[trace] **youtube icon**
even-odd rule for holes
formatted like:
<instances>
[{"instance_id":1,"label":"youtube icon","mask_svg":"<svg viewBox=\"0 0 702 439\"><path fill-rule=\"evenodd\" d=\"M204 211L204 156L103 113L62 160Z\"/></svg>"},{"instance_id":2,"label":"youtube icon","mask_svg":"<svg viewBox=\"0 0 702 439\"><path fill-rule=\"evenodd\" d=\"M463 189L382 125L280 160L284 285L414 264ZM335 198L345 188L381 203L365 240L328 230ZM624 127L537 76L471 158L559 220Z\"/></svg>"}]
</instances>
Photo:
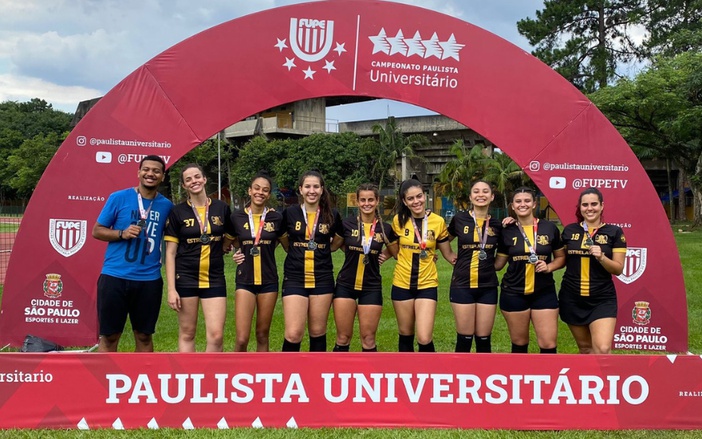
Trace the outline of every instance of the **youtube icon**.
<instances>
[{"instance_id":1,"label":"youtube icon","mask_svg":"<svg viewBox=\"0 0 702 439\"><path fill-rule=\"evenodd\" d=\"M113 153L109 152L98 151L97 153L96 151L96 162L99 163L111 163L112 159L112 154Z\"/></svg>"}]
</instances>

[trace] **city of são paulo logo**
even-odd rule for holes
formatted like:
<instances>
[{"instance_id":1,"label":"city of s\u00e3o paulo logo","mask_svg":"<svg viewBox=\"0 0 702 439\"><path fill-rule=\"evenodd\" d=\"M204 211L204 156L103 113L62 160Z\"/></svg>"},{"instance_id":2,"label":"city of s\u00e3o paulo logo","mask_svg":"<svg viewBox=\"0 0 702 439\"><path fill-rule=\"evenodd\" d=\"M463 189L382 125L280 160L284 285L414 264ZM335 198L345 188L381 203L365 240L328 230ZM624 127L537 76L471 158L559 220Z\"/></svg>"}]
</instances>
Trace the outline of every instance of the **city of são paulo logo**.
<instances>
[{"instance_id":1,"label":"city of s\u00e3o paulo logo","mask_svg":"<svg viewBox=\"0 0 702 439\"><path fill-rule=\"evenodd\" d=\"M296 68L301 69L305 79L314 80L314 75L320 70L326 70L329 75L336 69L335 63L337 58L346 52L345 43L334 42L334 20L326 20L302 18L291 18L288 37L283 39L277 38L277 43L274 47L278 48L280 53L284 53L285 61L282 65L287 68L289 72ZM288 56L288 51L293 53ZM323 60L324 66L320 65Z\"/></svg>"},{"instance_id":2,"label":"city of s\u00e3o paulo logo","mask_svg":"<svg viewBox=\"0 0 702 439\"><path fill-rule=\"evenodd\" d=\"M649 306L649 302L643 301L636 301L635 306L632 310L632 315L633 323L639 325L644 326L650 324L651 314L651 310Z\"/></svg>"},{"instance_id":3,"label":"city of s\u00e3o paulo logo","mask_svg":"<svg viewBox=\"0 0 702 439\"><path fill-rule=\"evenodd\" d=\"M63 290L63 283L61 279L61 274L51 273L50 274L46 274L46 278L43 283L43 288L44 296L51 299L55 299L60 298Z\"/></svg>"}]
</instances>

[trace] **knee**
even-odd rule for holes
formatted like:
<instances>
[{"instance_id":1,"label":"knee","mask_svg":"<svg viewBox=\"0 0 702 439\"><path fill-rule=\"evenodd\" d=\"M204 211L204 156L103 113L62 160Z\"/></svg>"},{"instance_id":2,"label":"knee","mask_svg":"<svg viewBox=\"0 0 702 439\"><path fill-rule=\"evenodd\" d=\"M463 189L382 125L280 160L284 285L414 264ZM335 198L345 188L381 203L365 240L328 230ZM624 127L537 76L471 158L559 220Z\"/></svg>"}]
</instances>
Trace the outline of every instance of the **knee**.
<instances>
[{"instance_id":1,"label":"knee","mask_svg":"<svg viewBox=\"0 0 702 439\"><path fill-rule=\"evenodd\" d=\"M269 332L267 331L262 330L258 331L257 329L256 334L256 339L258 344L267 344L269 341Z\"/></svg>"},{"instance_id":2,"label":"knee","mask_svg":"<svg viewBox=\"0 0 702 439\"><path fill-rule=\"evenodd\" d=\"M220 345L223 343L223 331L219 330L214 330L216 331L208 331L207 333L207 337L209 341L209 343L213 344Z\"/></svg>"},{"instance_id":3,"label":"knee","mask_svg":"<svg viewBox=\"0 0 702 439\"><path fill-rule=\"evenodd\" d=\"M338 333L336 339L338 344L342 346L345 346L350 344L350 338L351 338L348 334Z\"/></svg>"},{"instance_id":4,"label":"knee","mask_svg":"<svg viewBox=\"0 0 702 439\"><path fill-rule=\"evenodd\" d=\"M195 327L187 326L182 326L179 330L179 335L181 340L190 342L194 340L195 338Z\"/></svg>"},{"instance_id":5,"label":"knee","mask_svg":"<svg viewBox=\"0 0 702 439\"><path fill-rule=\"evenodd\" d=\"M151 334L147 334L135 331L134 333L135 339L138 343L144 344L148 344L152 342L152 336Z\"/></svg>"},{"instance_id":6,"label":"knee","mask_svg":"<svg viewBox=\"0 0 702 439\"><path fill-rule=\"evenodd\" d=\"M374 347L376 345L375 334L366 334L362 336L362 343L363 347L370 348Z\"/></svg>"},{"instance_id":7,"label":"knee","mask_svg":"<svg viewBox=\"0 0 702 439\"><path fill-rule=\"evenodd\" d=\"M292 343L299 343L301 342L304 335L304 330L286 330L285 333L285 339Z\"/></svg>"},{"instance_id":8,"label":"knee","mask_svg":"<svg viewBox=\"0 0 702 439\"><path fill-rule=\"evenodd\" d=\"M426 345L432 342L433 341L433 337L429 334L418 334L417 333L416 338L418 344Z\"/></svg>"}]
</instances>

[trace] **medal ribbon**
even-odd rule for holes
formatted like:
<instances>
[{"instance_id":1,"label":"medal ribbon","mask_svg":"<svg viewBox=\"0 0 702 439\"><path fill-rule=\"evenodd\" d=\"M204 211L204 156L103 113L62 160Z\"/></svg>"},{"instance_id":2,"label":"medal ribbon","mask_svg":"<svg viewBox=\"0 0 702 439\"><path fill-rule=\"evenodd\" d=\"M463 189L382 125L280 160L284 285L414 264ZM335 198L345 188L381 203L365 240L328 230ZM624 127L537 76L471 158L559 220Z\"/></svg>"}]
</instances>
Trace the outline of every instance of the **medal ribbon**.
<instances>
[{"instance_id":1,"label":"medal ribbon","mask_svg":"<svg viewBox=\"0 0 702 439\"><path fill-rule=\"evenodd\" d=\"M428 215L425 213L422 224L422 234L421 238L416 226L415 220L413 217L411 222L414 230L415 235L419 243L421 250L426 250L426 242L428 230Z\"/></svg>"},{"instance_id":2,"label":"medal ribbon","mask_svg":"<svg viewBox=\"0 0 702 439\"><path fill-rule=\"evenodd\" d=\"M265 218L269 208L265 207L260 219L258 230L255 231L254 227L254 223L253 214L251 208L249 208L248 215L251 235L254 240L254 246L258 246L261 236L262 230L264 226L265 222Z\"/></svg>"},{"instance_id":3,"label":"medal ribbon","mask_svg":"<svg viewBox=\"0 0 702 439\"><path fill-rule=\"evenodd\" d=\"M376 225L377 221L377 218L374 218L373 223L372 223L369 236L366 243L364 228L365 229L363 222L360 223L360 230L362 246L364 255L368 255L370 252L372 242L375 232Z\"/></svg>"},{"instance_id":4,"label":"medal ribbon","mask_svg":"<svg viewBox=\"0 0 702 439\"><path fill-rule=\"evenodd\" d=\"M535 246L532 245L523 228L520 222L518 220L516 223L530 252L531 254L536 255ZM534 243L536 243L538 224L537 219L533 219L533 223L534 239Z\"/></svg>"},{"instance_id":5,"label":"medal ribbon","mask_svg":"<svg viewBox=\"0 0 702 439\"><path fill-rule=\"evenodd\" d=\"M584 220L581 224L583 228L585 235L586 239L588 239L588 238L594 242L594 237L602 226L601 224L600 227L594 229L592 234L590 234L587 226Z\"/></svg>"},{"instance_id":6,"label":"medal ribbon","mask_svg":"<svg viewBox=\"0 0 702 439\"><path fill-rule=\"evenodd\" d=\"M478 227L478 223L477 218L473 209L470 213L474 221L475 227L477 231L479 240L480 250L484 250L486 243L488 234L487 231L490 218L490 215L487 216L484 222L483 228Z\"/></svg>"},{"instance_id":7,"label":"medal ribbon","mask_svg":"<svg viewBox=\"0 0 702 439\"><path fill-rule=\"evenodd\" d=\"M142 197L140 193L137 188L138 199L138 203L140 215L140 219L144 221L146 221L148 217L148 215L152 207L155 200L155 198L153 199L149 205L149 207L145 210L143 205L143 201Z\"/></svg>"},{"instance_id":8,"label":"medal ribbon","mask_svg":"<svg viewBox=\"0 0 702 439\"><path fill-rule=\"evenodd\" d=\"M194 215L198 222L201 234L207 234L208 230L209 207L210 203L210 199L207 199L205 210L205 220L203 225L203 223L197 210L197 209L192 201L190 201L191 207L193 211Z\"/></svg>"},{"instance_id":9,"label":"medal ribbon","mask_svg":"<svg viewBox=\"0 0 702 439\"><path fill-rule=\"evenodd\" d=\"M320 209L318 206L316 213L315 220L311 230L309 228L307 212L304 205L305 204L301 205L301 206L303 213L304 220L306 224L307 234L308 232L309 237L309 241L314 241L314 238L318 223L320 215Z\"/></svg>"}]
</instances>

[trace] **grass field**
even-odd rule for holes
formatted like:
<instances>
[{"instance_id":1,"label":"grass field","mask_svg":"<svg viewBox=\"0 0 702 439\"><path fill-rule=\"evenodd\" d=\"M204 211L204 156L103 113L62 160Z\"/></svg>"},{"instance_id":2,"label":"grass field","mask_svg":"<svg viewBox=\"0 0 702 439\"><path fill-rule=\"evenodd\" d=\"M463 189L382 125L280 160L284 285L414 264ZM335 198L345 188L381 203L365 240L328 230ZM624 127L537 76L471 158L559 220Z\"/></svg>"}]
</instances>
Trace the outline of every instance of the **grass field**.
<instances>
[{"instance_id":1,"label":"grass field","mask_svg":"<svg viewBox=\"0 0 702 439\"><path fill-rule=\"evenodd\" d=\"M206 438L216 437L291 438L302 437L319 438L333 436L339 438L357 437L372 438L399 438L410 437L439 439L465 437L467 433L476 438L589 438L693 438L702 437L702 431L568 431L552 432L464 430L412 429L340 429L327 428L314 430L236 429L226 431L210 430L187 431L172 429L163 429L157 432L146 430L135 430L124 432L108 430L86 432L74 431L39 430L23 431L0 431L0 438L34 438L53 437L64 438L163 437L172 438L189 437ZM688 231L687 225L675 225L674 232L680 254L686 284L690 333L689 338L689 350L698 354L702 352L702 335L696 330L702 322L702 230ZM452 268L443 260L439 260L440 277L439 300L434 337L437 351L453 352L455 336L453 317L448 300L448 288ZM386 296L378 336L379 351L396 351L397 339L397 328L389 294L394 260L382 266ZM164 302L154 341L156 351L177 351L177 322L175 313ZM493 334L493 351L498 352L509 352L510 344L504 320L498 313ZM282 309L280 299L275 312L271 334L271 349L279 352L283 339L283 326ZM577 349L566 326L561 324L558 345L560 353L576 353ZM225 338L225 350L231 351L234 343L233 300L230 296ZM127 327L119 351L133 351L133 341L130 334L131 330ZM204 350L204 322L200 321L197 339L197 350ZM328 349L333 346L335 334L332 315L330 316L328 336ZM233 282L233 263L228 260L227 281ZM351 346L351 351L360 351L357 330ZM339 251L334 256L335 267L340 267L343 255ZM529 350L535 353L538 349L533 337ZM278 255L280 268L285 254L280 250ZM255 349L255 340L251 341L249 350ZM303 343L303 350L307 349L306 339ZM556 275L559 284L561 274Z\"/></svg>"}]
</instances>

